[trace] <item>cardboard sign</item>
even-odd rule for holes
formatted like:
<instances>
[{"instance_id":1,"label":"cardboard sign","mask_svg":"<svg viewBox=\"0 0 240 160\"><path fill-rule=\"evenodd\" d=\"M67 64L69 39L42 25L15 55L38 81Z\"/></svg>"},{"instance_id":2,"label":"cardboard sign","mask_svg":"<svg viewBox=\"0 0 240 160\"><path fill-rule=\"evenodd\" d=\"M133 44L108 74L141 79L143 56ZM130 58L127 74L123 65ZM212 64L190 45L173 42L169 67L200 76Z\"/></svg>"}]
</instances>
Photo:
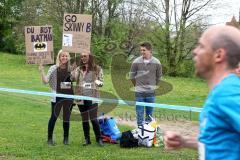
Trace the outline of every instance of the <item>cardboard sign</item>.
<instances>
[{"instance_id":1,"label":"cardboard sign","mask_svg":"<svg viewBox=\"0 0 240 160\"><path fill-rule=\"evenodd\" d=\"M41 64L39 63L46 64L52 64L54 63L53 56L53 37L52 26L26 26L25 29L25 36L26 54L26 58L27 56L26 63L29 64Z\"/></svg>"},{"instance_id":2,"label":"cardboard sign","mask_svg":"<svg viewBox=\"0 0 240 160\"><path fill-rule=\"evenodd\" d=\"M91 15L77 14L64 14L63 29L62 49L65 51L71 52L74 53L90 52L91 39L92 25L92 17Z\"/></svg>"}]
</instances>

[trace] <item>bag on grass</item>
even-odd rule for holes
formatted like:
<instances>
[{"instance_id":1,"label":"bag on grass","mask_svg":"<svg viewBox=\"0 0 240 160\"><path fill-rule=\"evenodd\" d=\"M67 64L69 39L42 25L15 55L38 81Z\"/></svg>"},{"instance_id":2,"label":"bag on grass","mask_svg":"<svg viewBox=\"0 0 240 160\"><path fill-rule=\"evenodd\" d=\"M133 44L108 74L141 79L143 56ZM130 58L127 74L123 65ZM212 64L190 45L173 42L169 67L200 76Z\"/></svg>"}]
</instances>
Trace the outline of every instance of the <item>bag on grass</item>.
<instances>
[{"instance_id":1,"label":"bag on grass","mask_svg":"<svg viewBox=\"0 0 240 160\"><path fill-rule=\"evenodd\" d=\"M100 129L103 136L107 136L111 137L112 142L113 141L116 141L120 139L121 135L121 133L118 127L117 126L115 119L113 117L109 118L105 118L107 117L99 119Z\"/></svg>"},{"instance_id":2,"label":"bag on grass","mask_svg":"<svg viewBox=\"0 0 240 160\"><path fill-rule=\"evenodd\" d=\"M135 139L133 136L132 132L130 130L128 131L123 132L121 137L120 140L120 147L127 148L138 147L138 139Z\"/></svg>"},{"instance_id":3,"label":"bag on grass","mask_svg":"<svg viewBox=\"0 0 240 160\"><path fill-rule=\"evenodd\" d=\"M105 135L101 135L102 141L108 143L115 144L119 143L115 140L114 140L109 136Z\"/></svg>"},{"instance_id":4,"label":"bag on grass","mask_svg":"<svg viewBox=\"0 0 240 160\"><path fill-rule=\"evenodd\" d=\"M148 124L146 124L138 126L138 144L141 146L152 147L153 143L153 141L155 133L155 128L152 127L152 126Z\"/></svg>"}]
</instances>

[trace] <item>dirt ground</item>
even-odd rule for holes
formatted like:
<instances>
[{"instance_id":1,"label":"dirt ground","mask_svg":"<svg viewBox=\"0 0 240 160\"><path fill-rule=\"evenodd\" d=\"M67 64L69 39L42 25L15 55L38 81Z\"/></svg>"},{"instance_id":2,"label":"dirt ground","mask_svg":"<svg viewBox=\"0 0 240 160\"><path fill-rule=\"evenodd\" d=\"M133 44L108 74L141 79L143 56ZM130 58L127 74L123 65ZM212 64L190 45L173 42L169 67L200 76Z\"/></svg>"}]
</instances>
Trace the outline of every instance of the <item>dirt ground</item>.
<instances>
[{"instance_id":1,"label":"dirt ground","mask_svg":"<svg viewBox=\"0 0 240 160\"><path fill-rule=\"evenodd\" d=\"M158 126L159 124L163 131L175 131L180 133L185 136L195 136L198 134L199 130L199 123L196 121L189 121L185 120L181 121L168 121L164 120L166 121L158 121ZM137 128L137 125L136 120L132 119L131 120L127 120L117 117L115 117L116 120L118 125L125 125L129 126L133 128ZM79 111L77 110L73 110L73 113L76 113L77 120L80 120ZM73 115L72 113L72 118L74 118ZM110 117L112 116L108 116L106 117Z\"/></svg>"},{"instance_id":2,"label":"dirt ground","mask_svg":"<svg viewBox=\"0 0 240 160\"><path fill-rule=\"evenodd\" d=\"M164 131L175 131L180 133L185 136L197 136L197 135L199 131L199 123L194 121L159 121L158 124L163 130ZM128 121L120 119L117 119L117 123L120 124L124 125L128 125L128 126L136 128L137 127L136 122L137 121Z\"/></svg>"}]
</instances>

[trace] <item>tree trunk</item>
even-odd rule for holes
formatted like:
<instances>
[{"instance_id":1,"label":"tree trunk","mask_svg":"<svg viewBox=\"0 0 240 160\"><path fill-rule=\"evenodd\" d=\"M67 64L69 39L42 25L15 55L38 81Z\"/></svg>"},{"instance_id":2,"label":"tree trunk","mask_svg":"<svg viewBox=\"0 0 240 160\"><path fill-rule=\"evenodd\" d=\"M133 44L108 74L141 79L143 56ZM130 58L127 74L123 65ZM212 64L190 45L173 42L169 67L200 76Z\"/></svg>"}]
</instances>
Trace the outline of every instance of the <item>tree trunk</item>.
<instances>
[{"instance_id":1,"label":"tree trunk","mask_svg":"<svg viewBox=\"0 0 240 160\"><path fill-rule=\"evenodd\" d=\"M165 47L166 53L168 59L169 65L168 63L169 67L168 65L169 71L169 75L174 76L176 76L176 61L175 56L176 58L176 52L172 50L172 48L170 36L170 31L171 33L170 28L170 2L169 0L165 0L165 45L166 43Z\"/></svg>"},{"instance_id":2,"label":"tree trunk","mask_svg":"<svg viewBox=\"0 0 240 160\"><path fill-rule=\"evenodd\" d=\"M81 0L81 4L80 13L81 14L83 14L85 11L85 5L86 1L85 0ZM79 1L80 1L80 0L77 0Z\"/></svg>"},{"instance_id":3,"label":"tree trunk","mask_svg":"<svg viewBox=\"0 0 240 160\"><path fill-rule=\"evenodd\" d=\"M110 38L112 34L111 26L112 22L113 18L114 20L114 15L116 10L117 4L119 2L112 0L108 0L107 9L108 7L108 18L107 23L105 29L105 36L108 38Z\"/></svg>"}]
</instances>

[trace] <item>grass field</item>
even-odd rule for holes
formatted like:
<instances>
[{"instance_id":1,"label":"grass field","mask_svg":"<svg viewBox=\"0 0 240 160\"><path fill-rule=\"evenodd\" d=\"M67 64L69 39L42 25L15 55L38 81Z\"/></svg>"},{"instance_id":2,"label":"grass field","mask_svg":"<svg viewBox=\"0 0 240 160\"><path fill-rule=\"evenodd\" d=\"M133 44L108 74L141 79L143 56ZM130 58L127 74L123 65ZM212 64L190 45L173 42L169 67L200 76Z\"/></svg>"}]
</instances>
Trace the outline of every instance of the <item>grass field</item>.
<instances>
[{"instance_id":1,"label":"grass field","mask_svg":"<svg viewBox=\"0 0 240 160\"><path fill-rule=\"evenodd\" d=\"M0 91L0 159L75 159L159 159L173 160L180 159L186 160L197 159L197 152L192 150L185 150L168 152L161 148L146 148L124 149L120 148L119 145L107 144L102 148L101 148L95 143L87 147L82 147L83 137L81 122L72 120L70 130L70 145L66 146L62 145L62 121L58 120L55 128L54 137L57 145L53 147L46 145L47 125L50 114L50 102L49 97L35 96L20 94L12 94ZM6 54L0 52L0 87L40 91L44 91L49 92L49 87L41 84L40 78L38 70L38 66L30 65L25 64L24 56ZM164 77L163 80L173 85L173 90L167 94L157 97L157 102L167 104L179 105L196 106L201 107L208 92L207 87L203 81L195 78L180 78ZM113 111L107 114L117 117L125 113L127 113L134 116L134 106L118 106ZM117 95L111 83L111 78L107 69L105 72L105 84L102 90ZM173 114L180 115L188 114L190 113L180 111L156 109L156 112L160 112L169 115ZM191 120L198 121L198 115L194 112ZM120 130L123 131L130 129L128 126L119 126ZM91 138L94 143L94 136L91 129Z\"/></svg>"}]
</instances>

